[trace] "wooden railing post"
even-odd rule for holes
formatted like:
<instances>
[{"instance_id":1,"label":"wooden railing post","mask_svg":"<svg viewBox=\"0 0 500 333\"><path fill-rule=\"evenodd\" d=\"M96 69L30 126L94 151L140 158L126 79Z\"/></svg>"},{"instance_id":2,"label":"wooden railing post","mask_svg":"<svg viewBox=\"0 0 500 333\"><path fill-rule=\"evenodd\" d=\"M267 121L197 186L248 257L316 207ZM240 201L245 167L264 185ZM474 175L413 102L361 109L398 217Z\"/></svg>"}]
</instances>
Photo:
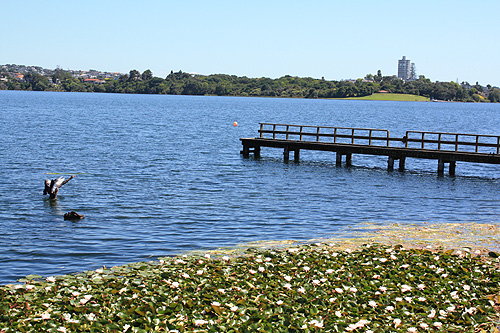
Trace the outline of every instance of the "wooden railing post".
<instances>
[{"instance_id":1,"label":"wooden railing post","mask_svg":"<svg viewBox=\"0 0 500 333\"><path fill-rule=\"evenodd\" d=\"M289 140L289 125L287 125L286 128L286 140Z\"/></svg>"},{"instance_id":2,"label":"wooden railing post","mask_svg":"<svg viewBox=\"0 0 500 333\"><path fill-rule=\"evenodd\" d=\"M276 124L273 124L273 139L275 139L276 133Z\"/></svg>"},{"instance_id":3,"label":"wooden railing post","mask_svg":"<svg viewBox=\"0 0 500 333\"><path fill-rule=\"evenodd\" d=\"M479 135L476 135L476 144L475 151L477 154L478 151Z\"/></svg>"},{"instance_id":4,"label":"wooden railing post","mask_svg":"<svg viewBox=\"0 0 500 333\"><path fill-rule=\"evenodd\" d=\"M317 130L316 140L317 139L316 141L319 142L319 138L320 128L318 125Z\"/></svg>"},{"instance_id":5,"label":"wooden railing post","mask_svg":"<svg viewBox=\"0 0 500 333\"><path fill-rule=\"evenodd\" d=\"M442 136L440 132L438 135L438 150L441 150L441 140Z\"/></svg>"},{"instance_id":6,"label":"wooden railing post","mask_svg":"<svg viewBox=\"0 0 500 333\"><path fill-rule=\"evenodd\" d=\"M354 144L354 135L355 129L352 129L351 144Z\"/></svg>"},{"instance_id":7,"label":"wooden railing post","mask_svg":"<svg viewBox=\"0 0 500 333\"><path fill-rule=\"evenodd\" d=\"M260 138L263 138L263 129L264 125L262 122L260 125Z\"/></svg>"},{"instance_id":8,"label":"wooden railing post","mask_svg":"<svg viewBox=\"0 0 500 333\"><path fill-rule=\"evenodd\" d=\"M422 133L422 137L421 148L424 149L424 137L425 133L423 131Z\"/></svg>"},{"instance_id":9,"label":"wooden railing post","mask_svg":"<svg viewBox=\"0 0 500 333\"><path fill-rule=\"evenodd\" d=\"M372 141L372 130L369 130L369 144L371 147Z\"/></svg>"},{"instance_id":10,"label":"wooden railing post","mask_svg":"<svg viewBox=\"0 0 500 333\"><path fill-rule=\"evenodd\" d=\"M334 143L336 143L337 133L337 128L334 128Z\"/></svg>"},{"instance_id":11,"label":"wooden railing post","mask_svg":"<svg viewBox=\"0 0 500 333\"><path fill-rule=\"evenodd\" d=\"M298 141L302 141L303 135L302 136L303 130L303 126L300 126L300 140Z\"/></svg>"},{"instance_id":12,"label":"wooden railing post","mask_svg":"<svg viewBox=\"0 0 500 333\"><path fill-rule=\"evenodd\" d=\"M455 151L458 151L458 148L459 136L460 135L456 134L455 143Z\"/></svg>"},{"instance_id":13,"label":"wooden railing post","mask_svg":"<svg viewBox=\"0 0 500 333\"><path fill-rule=\"evenodd\" d=\"M500 136L498 137L497 138L497 151L496 153L497 155L500 154Z\"/></svg>"}]
</instances>

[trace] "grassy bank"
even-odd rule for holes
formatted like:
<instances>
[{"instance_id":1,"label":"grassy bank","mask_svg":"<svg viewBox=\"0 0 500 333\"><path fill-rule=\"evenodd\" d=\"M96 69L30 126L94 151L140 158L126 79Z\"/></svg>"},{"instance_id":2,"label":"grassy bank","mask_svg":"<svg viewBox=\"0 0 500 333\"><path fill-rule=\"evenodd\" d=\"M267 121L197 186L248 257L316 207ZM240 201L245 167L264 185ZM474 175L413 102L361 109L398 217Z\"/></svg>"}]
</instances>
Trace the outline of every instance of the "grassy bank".
<instances>
[{"instance_id":1,"label":"grassy bank","mask_svg":"<svg viewBox=\"0 0 500 333\"><path fill-rule=\"evenodd\" d=\"M429 101L430 99L426 97L416 95L406 94L383 93L376 93L369 96L359 97L345 98L343 99L356 100L370 100L391 101Z\"/></svg>"},{"instance_id":2,"label":"grassy bank","mask_svg":"<svg viewBox=\"0 0 500 333\"><path fill-rule=\"evenodd\" d=\"M0 332L27 331L81 332L147 332L156 331L251 332L255 331L290 332L326 331L337 332L496 332L499 318L495 308L499 295L500 274L495 253L487 253L471 249L431 251L427 248L408 248L391 244L385 245L377 244L352 246L337 242L331 243L324 242L306 245L241 250L237 255L230 251L224 251L218 255L193 255L162 259L158 262L140 263L72 275L43 278L31 275L18 284L0 287Z\"/></svg>"}]
</instances>

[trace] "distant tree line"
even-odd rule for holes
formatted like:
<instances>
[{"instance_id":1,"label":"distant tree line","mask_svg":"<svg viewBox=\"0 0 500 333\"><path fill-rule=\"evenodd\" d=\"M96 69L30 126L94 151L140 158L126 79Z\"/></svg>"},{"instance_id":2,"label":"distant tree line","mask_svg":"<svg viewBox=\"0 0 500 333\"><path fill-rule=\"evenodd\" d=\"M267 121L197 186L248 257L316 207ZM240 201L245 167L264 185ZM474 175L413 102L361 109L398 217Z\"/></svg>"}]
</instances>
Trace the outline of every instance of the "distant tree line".
<instances>
[{"instance_id":1,"label":"distant tree line","mask_svg":"<svg viewBox=\"0 0 500 333\"><path fill-rule=\"evenodd\" d=\"M404 81L394 76L382 76L380 69L376 75L368 74L364 79L340 81L330 81L319 79L294 77L287 75L277 79L265 78L252 78L221 74L205 75L195 75L179 71L170 73L165 79L153 76L152 70L147 70L142 73L136 70L132 70L127 74L120 76L118 80L107 79L96 82L86 82L80 78L75 78L68 72L58 69L49 77L34 73L27 73L21 81L5 75L9 80L0 83L0 89L46 91L91 92L182 95L252 96L267 97L317 98L342 98L367 96L382 90L392 93L412 94L440 100L468 102L500 102L500 89L489 86L483 87L478 84L472 85L466 82L460 84L452 82L432 82L423 76L413 81Z\"/></svg>"}]
</instances>

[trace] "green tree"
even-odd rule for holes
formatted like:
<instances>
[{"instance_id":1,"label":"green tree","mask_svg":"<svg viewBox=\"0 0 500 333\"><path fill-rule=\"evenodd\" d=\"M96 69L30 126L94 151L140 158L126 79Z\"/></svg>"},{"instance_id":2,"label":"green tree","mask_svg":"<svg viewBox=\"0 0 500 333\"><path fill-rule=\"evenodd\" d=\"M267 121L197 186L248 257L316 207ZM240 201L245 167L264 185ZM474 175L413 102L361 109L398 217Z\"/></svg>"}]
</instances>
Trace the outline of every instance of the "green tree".
<instances>
[{"instance_id":1,"label":"green tree","mask_svg":"<svg viewBox=\"0 0 500 333\"><path fill-rule=\"evenodd\" d=\"M128 80L129 82L133 82L137 81L141 79L141 75L140 72L134 69L129 72L129 76Z\"/></svg>"},{"instance_id":2,"label":"green tree","mask_svg":"<svg viewBox=\"0 0 500 333\"><path fill-rule=\"evenodd\" d=\"M149 80L153 78L153 74L151 70L148 69L144 71L141 76L142 80L145 81Z\"/></svg>"},{"instance_id":3,"label":"green tree","mask_svg":"<svg viewBox=\"0 0 500 333\"><path fill-rule=\"evenodd\" d=\"M496 88L493 88L490 92L489 96L488 97L489 101L493 102L498 103L500 102L500 89Z\"/></svg>"}]
</instances>

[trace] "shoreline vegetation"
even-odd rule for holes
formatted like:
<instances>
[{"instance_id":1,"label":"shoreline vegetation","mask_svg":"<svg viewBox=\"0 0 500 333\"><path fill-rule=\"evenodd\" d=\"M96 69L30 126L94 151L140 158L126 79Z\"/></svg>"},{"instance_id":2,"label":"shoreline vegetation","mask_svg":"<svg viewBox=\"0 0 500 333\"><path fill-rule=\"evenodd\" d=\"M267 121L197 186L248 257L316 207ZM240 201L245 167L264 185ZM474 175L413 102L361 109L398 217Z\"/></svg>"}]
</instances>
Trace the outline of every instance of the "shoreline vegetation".
<instances>
[{"instance_id":1,"label":"shoreline vegetation","mask_svg":"<svg viewBox=\"0 0 500 333\"><path fill-rule=\"evenodd\" d=\"M196 251L151 262L143 262L69 275L44 277L31 275L15 284L0 287L0 332L52 331L57 332L182 332L187 331L210 332L248 332L252 331L295 332L499 332L500 275L498 254L500 229L496 224L455 223L451 224L388 225L360 225L334 239L317 239L301 243L292 241L258 242L235 247L202 252Z\"/></svg>"},{"instance_id":2,"label":"shoreline vegetation","mask_svg":"<svg viewBox=\"0 0 500 333\"><path fill-rule=\"evenodd\" d=\"M31 67L12 65L3 65L4 71L0 71L0 90L54 91L67 92L90 92L113 93L219 96L302 98L313 99L341 99L400 100L408 101L421 100L431 100L465 102L500 102L500 89L491 85L483 86L476 84L448 82L434 82L422 75L416 80L404 81L394 76L383 76L379 70L377 75L367 74L364 79L333 81L321 79L295 77L288 75L276 79L239 77L234 75L218 74L204 75L172 71L166 78L154 77L150 69L142 73L133 69L127 74L104 77L99 76L99 72L92 72L91 79L86 72L72 73L63 69L45 70L38 67ZM21 69L25 70L25 73L15 72Z\"/></svg>"}]
</instances>

